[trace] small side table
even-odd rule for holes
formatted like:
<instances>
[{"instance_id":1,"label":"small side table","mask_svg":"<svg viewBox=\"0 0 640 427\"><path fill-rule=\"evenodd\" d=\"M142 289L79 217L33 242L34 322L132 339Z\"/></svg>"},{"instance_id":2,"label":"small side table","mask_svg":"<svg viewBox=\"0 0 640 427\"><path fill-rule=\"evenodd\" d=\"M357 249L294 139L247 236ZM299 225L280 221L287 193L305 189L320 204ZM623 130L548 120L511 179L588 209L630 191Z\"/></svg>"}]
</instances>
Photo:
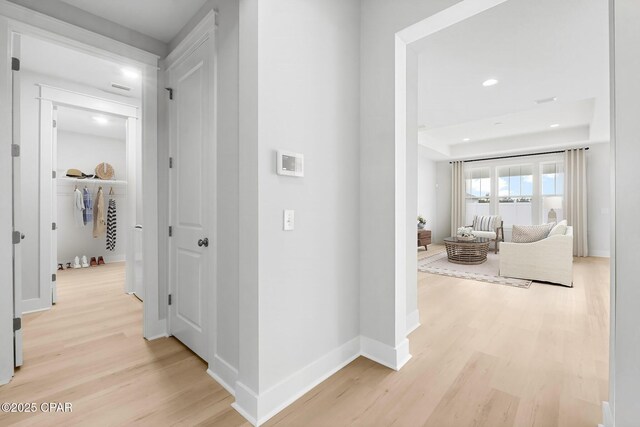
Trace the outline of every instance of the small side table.
<instances>
[{"instance_id":1,"label":"small side table","mask_svg":"<svg viewBox=\"0 0 640 427\"><path fill-rule=\"evenodd\" d=\"M431 234L431 230L418 229L417 238L417 246L419 247L424 246L425 250L428 250L427 245L432 243Z\"/></svg>"}]
</instances>

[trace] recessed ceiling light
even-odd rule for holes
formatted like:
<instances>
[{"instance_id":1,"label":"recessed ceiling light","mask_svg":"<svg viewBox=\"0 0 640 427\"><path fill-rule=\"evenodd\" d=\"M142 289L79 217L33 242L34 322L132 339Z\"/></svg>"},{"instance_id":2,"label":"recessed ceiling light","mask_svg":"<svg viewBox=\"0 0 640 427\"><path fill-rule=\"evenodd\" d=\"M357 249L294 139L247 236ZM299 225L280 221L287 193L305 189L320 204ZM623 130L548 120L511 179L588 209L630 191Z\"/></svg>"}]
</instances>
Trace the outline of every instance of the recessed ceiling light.
<instances>
[{"instance_id":1,"label":"recessed ceiling light","mask_svg":"<svg viewBox=\"0 0 640 427\"><path fill-rule=\"evenodd\" d=\"M470 141L470 138L463 138L462 140L463 142L467 142Z\"/></svg>"},{"instance_id":2,"label":"recessed ceiling light","mask_svg":"<svg viewBox=\"0 0 640 427\"><path fill-rule=\"evenodd\" d=\"M556 128L560 126L559 124L555 123L556 124L552 124L551 123L550 128Z\"/></svg>"},{"instance_id":3,"label":"recessed ceiling light","mask_svg":"<svg viewBox=\"0 0 640 427\"><path fill-rule=\"evenodd\" d=\"M130 68L122 68L121 71L123 76L130 79L136 79L140 77L140 73L138 70Z\"/></svg>"},{"instance_id":4,"label":"recessed ceiling light","mask_svg":"<svg viewBox=\"0 0 640 427\"><path fill-rule=\"evenodd\" d=\"M108 120L106 117L102 116L94 116L92 117L95 122L101 125L105 125L108 124Z\"/></svg>"},{"instance_id":5,"label":"recessed ceiling light","mask_svg":"<svg viewBox=\"0 0 640 427\"><path fill-rule=\"evenodd\" d=\"M498 84L499 81L497 79L491 78L492 79L488 79L481 84L485 87L489 87Z\"/></svg>"}]
</instances>

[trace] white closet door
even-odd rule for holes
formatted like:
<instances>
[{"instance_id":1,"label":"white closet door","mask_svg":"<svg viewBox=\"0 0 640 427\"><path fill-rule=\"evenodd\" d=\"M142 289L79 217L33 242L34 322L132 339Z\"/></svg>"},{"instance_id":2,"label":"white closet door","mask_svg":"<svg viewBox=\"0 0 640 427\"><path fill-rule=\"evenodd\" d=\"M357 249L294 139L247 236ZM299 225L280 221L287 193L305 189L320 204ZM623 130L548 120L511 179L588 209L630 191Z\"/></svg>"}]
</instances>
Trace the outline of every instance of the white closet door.
<instances>
[{"instance_id":1,"label":"white closet door","mask_svg":"<svg viewBox=\"0 0 640 427\"><path fill-rule=\"evenodd\" d=\"M214 242L208 242L215 219L209 208L210 200L210 174L215 174L215 164L208 161L210 154L213 109L209 103L211 83L210 55L209 50L211 41L207 40L172 69L170 79L173 89L173 99L170 103L172 170L171 168L171 217L173 233L170 239L170 269L171 303L169 307L170 332L204 360L208 360L208 326L207 307L209 295L208 290L210 279L214 274L211 259Z\"/></svg>"},{"instance_id":2,"label":"white closet door","mask_svg":"<svg viewBox=\"0 0 640 427\"><path fill-rule=\"evenodd\" d=\"M23 356L22 309L22 263L21 242L24 237L21 231L21 186L21 165L19 153L20 143L20 72L12 67L12 95L13 103L12 108L13 130L12 143L15 144L12 166L13 180L12 202L13 208L13 276L14 298L14 363L16 367L23 365ZM16 60L12 60L12 65L17 59L19 65L20 51L20 36L14 32L12 42L12 56Z\"/></svg>"}]
</instances>

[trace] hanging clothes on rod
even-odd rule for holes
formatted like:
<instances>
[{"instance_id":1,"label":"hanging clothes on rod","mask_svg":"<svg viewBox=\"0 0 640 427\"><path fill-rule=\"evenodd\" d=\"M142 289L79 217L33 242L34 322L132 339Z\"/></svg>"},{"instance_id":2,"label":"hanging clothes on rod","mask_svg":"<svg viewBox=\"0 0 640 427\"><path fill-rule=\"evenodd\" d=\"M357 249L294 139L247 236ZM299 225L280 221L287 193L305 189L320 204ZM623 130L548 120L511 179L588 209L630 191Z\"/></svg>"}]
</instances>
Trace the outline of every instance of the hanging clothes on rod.
<instances>
[{"instance_id":1,"label":"hanging clothes on rod","mask_svg":"<svg viewBox=\"0 0 640 427\"><path fill-rule=\"evenodd\" d=\"M74 196L73 200L74 206L73 204L74 220L76 226L80 227L84 227L85 225L83 214L85 207L82 193L76 185L74 192Z\"/></svg>"},{"instance_id":2,"label":"hanging clothes on rod","mask_svg":"<svg viewBox=\"0 0 640 427\"><path fill-rule=\"evenodd\" d=\"M106 226L105 215L103 190L100 186L96 195L96 200L94 206L94 217L93 238L99 238L105 234Z\"/></svg>"},{"instance_id":3,"label":"hanging clothes on rod","mask_svg":"<svg viewBox=\"0 0 640 427\"><path fill-rule=\"evenodd\" d=\"M116 200L112 196L114 195L113 188L111 188L109 194L111 196L109 199L107 217L107 230L106 245L106 249L110 251L114 251L116 246L117 223L116 210Z\"/></svg>"},{"instance_id":4,"label":"hanging clothes on rod","mask_svg":"<svg viewBox=\"0 0 640 427\"><path fill-rule=\"evenodd\" d=\"M83 215L83 222L85 226L93 220L93 203L91 195L86 185L84 186L83 193L83 200L84 204Z\"/></svg>"}]
</instances>

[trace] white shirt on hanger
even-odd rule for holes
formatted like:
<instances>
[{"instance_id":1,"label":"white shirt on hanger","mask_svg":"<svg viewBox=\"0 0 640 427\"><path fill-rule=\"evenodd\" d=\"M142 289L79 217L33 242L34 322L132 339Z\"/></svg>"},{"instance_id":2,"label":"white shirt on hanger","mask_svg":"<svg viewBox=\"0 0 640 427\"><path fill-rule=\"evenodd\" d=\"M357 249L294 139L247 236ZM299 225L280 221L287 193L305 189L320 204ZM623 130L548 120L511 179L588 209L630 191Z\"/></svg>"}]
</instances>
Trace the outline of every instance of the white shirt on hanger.
<instances>
[{"instance_id":1,"label":"white shirt on hanger","mask_svg":"<svg viewBox=\"0 0 640 427\"><path fill-rule=\"evenodd\" d=\"M81 191L77 187L74 191L74 204L73 208L74 214L74 221L76 225L80 227L84 227L83 212L85 208L84 204L83 195Z\"/></svg>"}]
</instances>

